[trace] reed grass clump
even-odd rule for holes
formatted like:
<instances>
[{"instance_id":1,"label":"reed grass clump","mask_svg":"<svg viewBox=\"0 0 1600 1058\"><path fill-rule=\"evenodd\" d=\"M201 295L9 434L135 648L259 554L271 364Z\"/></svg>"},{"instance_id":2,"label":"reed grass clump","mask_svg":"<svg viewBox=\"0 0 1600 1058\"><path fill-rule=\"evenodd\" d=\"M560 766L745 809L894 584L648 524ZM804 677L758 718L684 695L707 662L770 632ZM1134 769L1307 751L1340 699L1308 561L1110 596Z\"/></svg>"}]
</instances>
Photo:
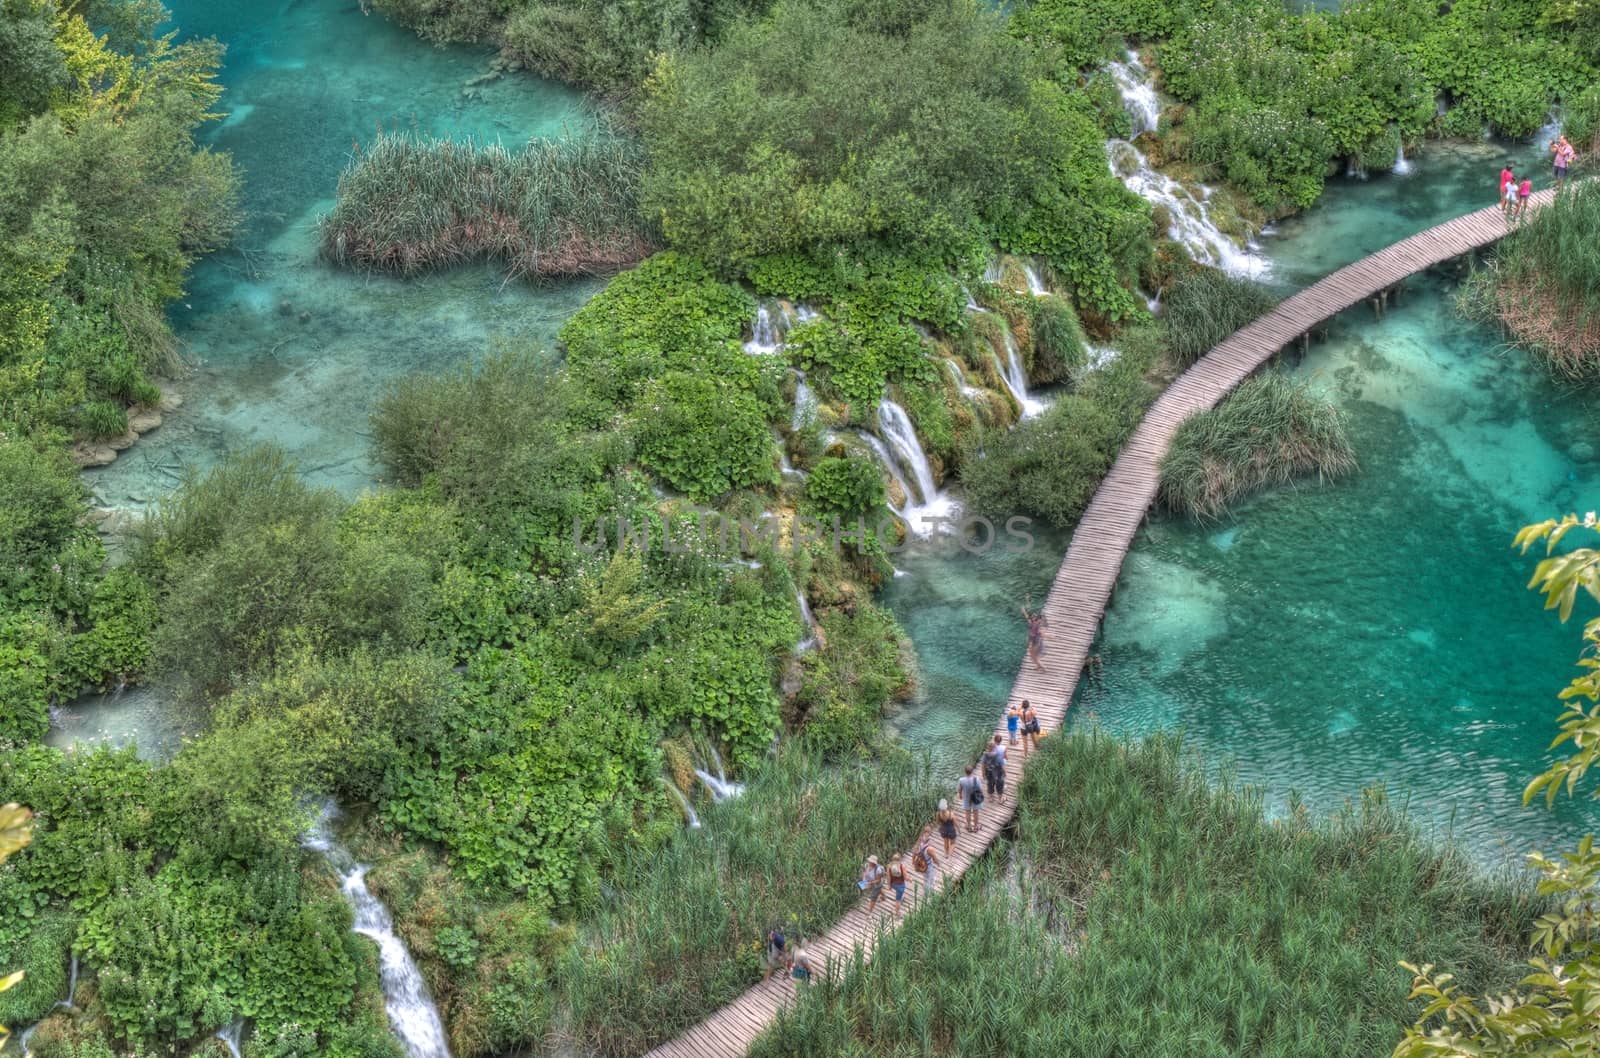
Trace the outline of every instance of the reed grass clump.
<instances>
[{"instance_id":1,"label":"reed grass clump","mask_svg":"<svg viewBox=\"0 0 1600 1058\"><path fill-rule=\"evenodd\" d=\"M1460 966L1469 995L1510 986L1523 972L1521 937L1541 907L1529 888L1483 877L1462 854L1423 841L1378 792L1320 822L1301 809L1269 823L1260 794L1186 764L1178 741L1168 736L1130 745L1093 731L1052 736L1027 771L1012 864L1005 870L995 856L879 946L870 967L815 985L751 1051L754 1058L837 1055L870 1053L1004 1058L1194 1058L1370 1058L1388 1053L1413 1016L1400 958Z\"/></svg>"},{"instance_id":2,"label":"reed grass clump","mask_svg":"<svg viewBox=\"0 0 1600 1058\"><path fill-rule=\"evenodd\" d=\"M1179 427L1161 467L1161 498L1169 509L1202 519L1219 517L1236 500L1255 491L1312 475L1326 481L1354 471L1358 464L1348 438L1345 416L1339 409L1283 375L1275 372L1245 380L1219 407L1190 417Z\"/></svg>"},{"instance_id":3,"label":"reed grass clump","mask_svg":"<svg viewBox=\"0 0 1600 1058\"><path fill-rule=\"evenodd\" d=\"M637 141L601 130L583 136L531 142L521 149L385 133L354 157L340 178L336 206L320 223L323 256L341 267L414 275L485 257L504 264L511 275L526 278L605 273L632 265L650 253L652 242L636 200L644 159Z\"/></svg>"},{"instance_id":4,"label":"reed grass clump","mask_svg":"<svg viewBox=\"0 0 1600 1058\"><path fill-rule=\"evenodd\" d=\"M569 1007L568 1032L577 1051L614 1058L637 1055L679 1034L759 980L765 931L784 923L792 939L824 933L861 896L853 882L865 857L904 851L930 819L938 794L926 767L903 756L851 766L826 766L820 754L799 742L786 744L743 796L704 808L702 829L685 831L651 855L621 852L615 882L561 972Z\"/></svg>"},{"instance_id":5,"label":"reed grass clump","mask_svg":"<svg viewBox=\"0 0 1600 1058\"><path fill-rule=\"evenodd\" d=\"M1170 352L1182 367L1191 364L1235 332L1276 305L1276 298L1260 284L1207 268L1191 272L1174 283L1168 296L1164 315Z\"/></svg>"},{"instance_id":6,"label":"reed grass clump","mask_svg":"<svg viewBox=\"0 0 1600 1058\"><path fill-rule=\"evenodd\" d=\"M1600 382L1600 185L1587 181L1574 184L1549 204L1529 214L1517 230L1502 241L1491 264L1468 278L1458 298L1458 307L1471 318L1498 321L1555 376L1574 382Z\"/></svg>"}]
</instances>

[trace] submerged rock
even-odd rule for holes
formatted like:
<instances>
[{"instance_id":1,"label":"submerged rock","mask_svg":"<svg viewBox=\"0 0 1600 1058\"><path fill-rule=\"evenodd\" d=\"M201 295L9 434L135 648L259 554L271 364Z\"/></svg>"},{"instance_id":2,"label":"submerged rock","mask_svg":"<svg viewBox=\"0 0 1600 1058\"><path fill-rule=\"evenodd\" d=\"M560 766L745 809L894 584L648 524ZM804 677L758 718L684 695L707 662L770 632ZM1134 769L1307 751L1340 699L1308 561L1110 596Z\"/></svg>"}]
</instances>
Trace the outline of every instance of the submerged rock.
<instances>
[{"instance_id":1,"label":"submerged rock","mask_svg":"<svg viewBox=\"0 0 1600 1058\"><path fill-rule=\"evenodd\" d=\"M86 468L104 466L114 462L118 454L117 450L109 445L80 442L72 446L69 454L77 466Z\"/></svg>"}]
</instances>

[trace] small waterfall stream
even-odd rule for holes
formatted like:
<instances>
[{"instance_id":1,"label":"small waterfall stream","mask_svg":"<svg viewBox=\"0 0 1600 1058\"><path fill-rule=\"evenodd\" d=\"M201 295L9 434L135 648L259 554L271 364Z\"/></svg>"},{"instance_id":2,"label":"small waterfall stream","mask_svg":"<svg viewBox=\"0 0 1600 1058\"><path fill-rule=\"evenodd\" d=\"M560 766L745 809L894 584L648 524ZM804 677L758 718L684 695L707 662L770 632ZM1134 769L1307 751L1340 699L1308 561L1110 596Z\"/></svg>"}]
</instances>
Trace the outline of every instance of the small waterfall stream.
<instances>
[{"instance_id":1,"label":"small waterfall stream","mask_svg":"<svg viewBox=\"0 0 1600 1058\"><path fill-rule=\"evenodd\" d=\"M1038 415L1045 410L1045 404L1040 400L1030 397L1027 390L1026 372L1023 366L1022 358L1009 325L1001 328L1006 353L1004 362L1000 364L1002 378L1008 389L1021 407L1021 414L1024 419Z\"/></svg>"},{"instance_id":2,"label":"small waterfall stream","mask_svg":"<svg viewBox=\"0 0 1600 1058\"><path fill-rule=\"evenodd\" d=\"M1195 260L1235 275L1256 278L1264 277L1269 271L1267 259L1243 249L1215 226L1206 203L1211 190L1199 184L1197 194L1150 166L1144 154L1127 140L1111 139L1106 144L1108 163L1113 173L1134 193L1167 211L1169 218L1169 237L1183 245ZM1147 71L1132 54L1128 63L1110 63L1108 68L1119 87L1125 108L1134 121L1134 135L1153 129L1161 109Z\"/></svg>"},{"instance_id":3,"label":"small waterfall stream","mask_svg":"<svg viewBox=\"0 0 1600 1058\"><path fill-rule=\"evenodd\" d=\"M791 429L797 431L801 429L814 417L817 404L816 396L806 382L805 373L798 369L793 369L797 380L794 398L794 406L791 422Z\"/></svg>"},{"instance_id":4,"label":"small waterfall stream","mask_svg":"<svg viewBox=\"0 0 1600 1058\"><path fill-rule=\"evenodd\" d=\"M904 409L885 397L879 404L878 425L880 433L889 446L887 451L869 435L863 435L900 484L907 497L905 510L896 512L906 523L909 532L918 537L929 536L937 523L930 520L947 516L957 509L956 501L938 489L928 458ZM909 472L914 480L914 490L902 473L902 469Z\"/></svg>"},{"instance_id":5,"label":"small waterfall stream","mask_svg":"<svg viewBox=\"0 0 1600 1058\"><path fill-rule=\"evenodd\" d=\"M795 649L796 654L803 654L816 648L819 643L818 624L803 590L798 590L796 594L799 610L808 633L797 645Z\"/></svg>"},{"instance_id":6,"label":"small waterfall stream","mask_svg":"<svg viewBox=\"0 0 1600 1058\"><path fill-rule=\"evenodd\" d=\"M1397 146L1397 156L1392 171L1395 175L1402 176L1410 175L1412 169L1411 163L1406 158L1404 154L1403 140Z\"/></svg>"},{"instance_id":7,"label":"small waterfall stream","mask_svg":"<svg viewBox=\"0 0 1600 1058\"><path fill-rule=\"evenodd\" d=\"M671 791L680 804L685 816L687 826L691 829L699 830L703 825L689 800L676 784L662 777L661 781L664 786Z\"/></svg>"},{"instance_id":8,"label":"small waterfall stream","mask_svg":"<svg viewBox=\"0 0 1600 1058\"><path fill-rule=\"evenodd\" d=\"M715 803L742 795L745 788L743 784L730 781L726 777L723 763L715 746L708 743L707 748L714 774L704 768L695 768L694 773L709 790Z\"/></svg>"},{"instance_id":9,"label":"small waterfall stream","mask_svg":"<svg viewBox=\"0 0 1600 1058\"><path fill-rule=\"evenodd\" d=\"M402 940L394 932L392 919L385 905L367 888L364 879L368 866L356 863L347 851L332 839L328 827L335 811L331 804L324 807L321 817L302 841L302 846L320 853L339 876L343 894L354 910L353 931L376 941L380 957L380 978L386 1010L393 1031L411 1058L451 1058L444 1029L425 982Z\"/></svg>"},{"instance_id":10,"label":"small waterfall stream","mask_svg":"<svg viewBox=\"0 0 1600 1058\"><path fill-rule=\"evenodd\" d=\"M782 346L780 333L767 304L761 304L758 308L756 317L752 325L752 338L743 344L744 352L753 355L770 355L780 350Z\"/></svg>"},{"instance_id":11,"label":"small waterfall stream","mask_svg":"<svg viewBox=\"0 0 1600 1058\"><path fill-rule=\"evenodd\" d=\"M215 1032L215 1037L224 1043L232 1058L241 1058L240 1042L245 1025L245 1018L236 1018L227 1026Z\"/></svg>"},{"instance_id":12,"label":"small waterfall stream","mask_svg":"<svg viewBox=\"0 0 1600 1058\"><path fill-rule=\"evenodd\" d=\"M59 1009L76 1010L75 995L79 974L79 960L77 954L73 953L70 958L69 969L69 979L66 997L55 1002L47 1014ZM17 1037L17 1049L25 1057L31 1053L30 1042L40 1023L36 1022L20 1032Z\"/></svg>"}]
</instances>

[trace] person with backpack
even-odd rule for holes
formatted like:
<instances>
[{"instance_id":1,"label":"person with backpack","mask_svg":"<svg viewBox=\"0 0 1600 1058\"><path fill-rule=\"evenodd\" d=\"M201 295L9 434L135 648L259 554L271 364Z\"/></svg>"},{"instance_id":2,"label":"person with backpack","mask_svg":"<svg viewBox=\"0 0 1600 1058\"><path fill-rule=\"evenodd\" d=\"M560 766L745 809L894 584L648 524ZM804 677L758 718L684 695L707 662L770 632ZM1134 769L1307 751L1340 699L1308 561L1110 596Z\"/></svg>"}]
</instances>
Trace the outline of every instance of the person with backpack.
<instances>
[{"instance_id":1,"label":"person with backpack","mask_svg":"<svg viewBox=\"0 0 1600 1058\"><path fill-rule=\"evenodd\" d=\"M996 734L991 745L983 756L983 772L988 794L1003 801L1005 793L1005 772L1006 748L1001 735Z\"/></svg>"},{"instance_id":2,"label":"person with backpack","mask_svg":"<svg viewBox=\"0 0 1600 1058\"><path fill-rule=\"evenodd\" d=\"M948 801L942 797L938 803L936 818L940 835L943 841L944 853L947 857L952 854L954 843L957 837L957 829L955 812L950 809Z\"/></svg>"},{"instance_id":3,"label":"person with backpack","mask_svg":"<svg viewBox=\"0 0 1600 1058\"><path fill-rule=\"evenodd\" d=\"M1021 720L1022 746L1026 757L1030 751L1030 742L1032 750L1036 750L1038 738L1041 729L1037 712L1028 699L1022 701Z\"/></svg>"},{"instance_id":4,"label":"person with backpack","mask_svg":"<svg viewBox=\"0 0 1600 1058\"><path fill-rule=\"evenodd\" d=\"M885 872L876 855L870 855L867 860L858 882L858 888L867 893L869 898L867 910L870 915L883 894L885 879Z\"/></svg>"},{"instance_id":5,"label":"person with backpack","mask_svg":"<svg viewBox=\"0 0 1600 1058\"><path fill-rule=\"evenodd\" d=\"M978 815L984 801L983 782L974 775L974 767L969 765L965 769L964 777L958 781L958 799L965 813L966 830L970 833L975 833L978 828Z\"/></svg>"},{"instance_id":6,"label":"person with backpack","mask_svg":"<svg viewBox=\"0 0 1600 1058\"><path fill-rule=\"evenodd\" d=\"M931 894L934 890L935 869L940 862L933 852L931 838L922 837L912 855L912 869L922 872L925 890ZM953 820L951 830L954 837Z\"/></svg>"},{"instance_id":7,"label":"person with backpack","mask_svg":"<svg viewBox=\"0 0 1600 1058\"><path fill-rule=\"evenodd\" d=\"M764 982L776 971L782 974L787 971L788 965L786 957L786 937L781 925L772 928L766 937Z\"/></svg>"},{"instance_id":8,"label":"person with backpack","mask_svg":"<svg viewBox=\"0 0 1600 1058\"><path fill-rule=\"evenodd\" d=\"M893 858L886 872L886 880L894 898L894 910L896 917L900 916L903 910L905 893L908 882L907 872L902 853L897 853Z\"/></svg>"}]
</instances>

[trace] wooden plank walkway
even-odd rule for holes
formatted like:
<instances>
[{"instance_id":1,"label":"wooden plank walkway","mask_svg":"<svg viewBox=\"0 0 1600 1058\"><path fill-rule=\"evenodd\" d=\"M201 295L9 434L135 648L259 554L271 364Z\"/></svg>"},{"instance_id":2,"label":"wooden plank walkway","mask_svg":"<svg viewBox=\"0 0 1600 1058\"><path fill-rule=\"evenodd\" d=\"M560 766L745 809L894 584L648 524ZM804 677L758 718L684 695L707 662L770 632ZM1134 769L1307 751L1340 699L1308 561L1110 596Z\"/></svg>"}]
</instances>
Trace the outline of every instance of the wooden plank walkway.
<instances>
[{"instance_id":1,"label":"wooden plank walkway","mask_svg":"<svg viewBox=\"0 0 1600 1058\"><path fill-rule=\"evenodd\" d=\"M1498 240L1507 230L1501 214L1492 206L1418 233L1328 275L1230 336L1193 365L1156 400L1127 443L1083 515L1043 608L1049 624L1042 672L1025 660L1008 702L1032 701L1047 732L1060 729L1125 557L1158 489L1160 463L1178 426L1187 416L1212 407L1251 373L1300 336L1339 312L1393 287L1405 277ZM647 1058L740 1058L796 993L794 982L776 978L756 986L685 1033L650 1052ZM868 959L882 936L897 926L890 901L883 901L869 917L864 899L821 938L804 942L807 951L836 965L848 965L857 949ZM982 856L1013 816L1027 759L1014 747L1008 757L1008 798L984 804L979 832L960 834L955 853L943 866L935 888L947 886ZM916 877L907 916L925 896ZM1550 189L1535 194L1532 207L1543 206L1555 193ZM997 731L1004 732L1004 716L997 719ZM1026 641L1019 623L1019 642ZM955 804L953 776L950 797Z\"/></svg>"}]
</instances>

